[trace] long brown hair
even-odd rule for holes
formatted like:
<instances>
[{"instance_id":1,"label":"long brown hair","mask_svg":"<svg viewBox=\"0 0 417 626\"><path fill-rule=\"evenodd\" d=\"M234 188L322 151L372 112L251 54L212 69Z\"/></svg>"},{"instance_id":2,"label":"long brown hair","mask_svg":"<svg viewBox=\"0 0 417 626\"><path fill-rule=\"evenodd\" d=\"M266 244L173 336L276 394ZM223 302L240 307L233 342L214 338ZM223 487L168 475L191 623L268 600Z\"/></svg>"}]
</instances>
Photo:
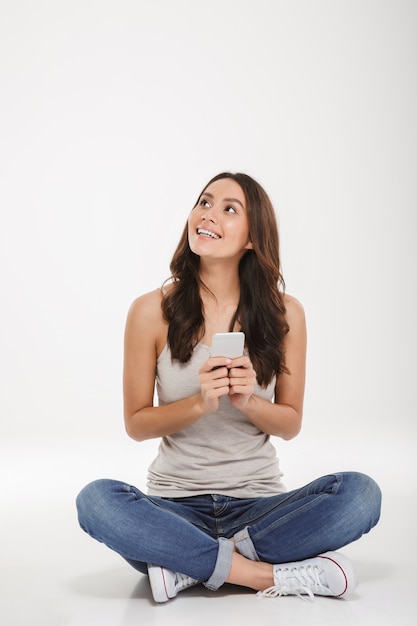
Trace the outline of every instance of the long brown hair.
<instances>
[{"instance_id":1,"label":"long brown hair","mask_svg":"<svg viewBox=\"0 0 417 626\"><path fill-rule=\"evenodd\" d=\"M270 199L260 184L246 174L224 172L211 179L201 193L195 205L209 185L219 179L230 178L239 184L245 196L249 226L249 235L253 248L245 253L239 264L240 294L239 304L230 326L231 331L238 320L245 337L250 357L260 385L265 386L276 376L286 370L283 349L283 340L289 329L285 317L285 307L283 299L285 284L281 271L278 228L275 213ZM170 265L172 286L163 296L162 309L164 317L168 322L168 343L173 358L185 364L191 357L193 350L204 334L203 304L200 295L199 256L191 251L188 241L188 223L186 225Z\"/></svg>"}]
</instances>

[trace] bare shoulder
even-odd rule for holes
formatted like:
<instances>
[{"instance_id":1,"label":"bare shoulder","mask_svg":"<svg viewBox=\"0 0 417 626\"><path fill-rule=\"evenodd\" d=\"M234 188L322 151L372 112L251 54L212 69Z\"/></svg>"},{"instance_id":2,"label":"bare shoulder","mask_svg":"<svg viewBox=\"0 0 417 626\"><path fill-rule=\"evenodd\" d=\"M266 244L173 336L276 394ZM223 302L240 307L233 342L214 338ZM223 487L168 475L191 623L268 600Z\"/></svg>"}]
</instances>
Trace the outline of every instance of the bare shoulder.
<instances>
[{"instance_id":1,"label":"bare shoulder","mask_svg":"<svg viewBox=\"0 0 417 626\"><path fill-rule=\"evenodd\" d=\"M168 323L164 320L161 306L162 294L160 288L140 296L133 301L128 312L125 331L125 338L126 346L134 346L143 353L148 348L155 351L158 355L166 343Z\"/></svg>"},{"instance_id":2,"label":"bare shoulder","mask_svg":"<svg viewBox=\"0 0 417 626\"><path fill-rule=\"evenodd\" d=\"M286 317L289 324L291 327L291 323L300 323L305 324L305 314L304 309L300 301L296 298L288 294L284 294L284 302L286 309Z\"/></svg>"},{"instance_id":3,"label":"bare shoulder","mask_svg":"<svg viewBox=\"0 0 417 626\"><path fill-rule=\"evenodd\" d=\"M147 335L149 339L153 338L157 344L164 341L166 334L166 321L164 320L161 306L162 294L160 288L140 296L133 301L128 312L126 324L126 331L136 333L143 335Z\"/></svg>"},{"instance_id":4,"label":"bare shoulder","mask_svg":"<svg viewBox=\"0 0 417 626\"><path fill-rule=\"evenodd\" d=\"M139 318L144 319L147 321L159 316L162 317L161 306L162 294L160 289L157 289L144 294L136 298L132 303L129 309L128 317L136 319Z\"/></svg>"}]
</instances>

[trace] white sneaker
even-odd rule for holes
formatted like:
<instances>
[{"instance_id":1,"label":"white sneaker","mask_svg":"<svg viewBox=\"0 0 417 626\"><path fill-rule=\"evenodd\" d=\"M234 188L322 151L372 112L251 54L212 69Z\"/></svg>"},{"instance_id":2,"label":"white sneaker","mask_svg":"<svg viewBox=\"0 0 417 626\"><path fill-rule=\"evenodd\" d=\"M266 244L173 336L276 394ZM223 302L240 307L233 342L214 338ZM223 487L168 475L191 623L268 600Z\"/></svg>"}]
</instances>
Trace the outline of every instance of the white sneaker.
<instances>
[{"instance_id":1,"label":"white sneaker","mask_svg":"<svg viewBox=\"0 0 417 626\"><path fill-rule=\"evenodd\" d=\"M327 552L316 557L296 562L273 565L274 586L263 591L259 591L257 595L263 597L273 597L287 595L308 595L312 600L314 595L341 597L347 597L357 588L357 577L352 564L346 557L336 552Z\"/></svg>"},{"instance_id":2,"label":"white sneaker","mask_svg":"<svg viewBox=\"0 0 417 626\"><path fill-rule=\"evenodd\" d=\"M148 564L148 574L152 592L155 602L162 603L167 601L177 595L177 593L189 587L199 584L199 581L187 576L167 569L159 566Z\"/></svg>"}]
</instances>

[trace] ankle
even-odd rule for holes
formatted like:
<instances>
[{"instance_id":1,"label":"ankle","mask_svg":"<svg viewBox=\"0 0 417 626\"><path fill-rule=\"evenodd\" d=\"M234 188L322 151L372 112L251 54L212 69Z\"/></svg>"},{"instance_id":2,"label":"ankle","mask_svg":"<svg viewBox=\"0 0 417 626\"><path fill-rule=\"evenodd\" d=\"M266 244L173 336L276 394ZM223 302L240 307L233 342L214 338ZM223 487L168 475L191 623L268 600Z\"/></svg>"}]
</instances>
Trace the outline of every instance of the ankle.
<instances>
[{"instance_id":1,"label":"ankle","mask_svg":"<svg viewBox=\"0 0 417 626\"><path fill-rule=\"evenodd\" d=\"M258 591L262 591L268 588L274 584L273 565L263 562L259 562L258 578L258 584L253 588Z\"/></svg>"},{"instance_id":2,"label":"ankle","mask_svg":"<svg viewBox=\"0 0 417 626\"><path fill-rule=\"evenodd\" d=\"M241 555L237 552L233 552L232 563L229 575L225 582L251 588L257 591L263 590L274 584L273 571L273 566L267 563L256 561L252 561Z\"/></svg>"}]
</instances>

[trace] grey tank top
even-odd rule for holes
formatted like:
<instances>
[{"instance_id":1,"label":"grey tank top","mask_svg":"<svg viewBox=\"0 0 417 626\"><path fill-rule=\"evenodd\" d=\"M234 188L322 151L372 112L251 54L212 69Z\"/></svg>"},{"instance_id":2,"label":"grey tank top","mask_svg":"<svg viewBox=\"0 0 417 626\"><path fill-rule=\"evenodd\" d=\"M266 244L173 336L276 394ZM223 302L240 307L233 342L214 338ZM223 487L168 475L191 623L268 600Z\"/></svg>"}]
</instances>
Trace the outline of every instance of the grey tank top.
<instances>
[{"instance_id":1,"label":"grey tank top","mask_svg":"<svg viewBox=\"0 0 417 626\"><path fill-rule=\"evenodd\" d=\"M261 431L233 406L227 396L221 398L218 411L206 415L191 425L171 435L161 439L157 456L149 467L147 488L149 495L168 497L186 497L205 494L219 494L240 498L265 497L287 491L283 483L275 448L266 434ZM159 406L164 405L198 393L200 388L198 370L211 354L211 347L201 343L196 346L189 362L184 365L172 359L168 345L164 348L157 361L157 372L156 381ZM269 401L273 400L275 380L266 389L256 386L255 394Z\"/></svg>"}]
</instances>

